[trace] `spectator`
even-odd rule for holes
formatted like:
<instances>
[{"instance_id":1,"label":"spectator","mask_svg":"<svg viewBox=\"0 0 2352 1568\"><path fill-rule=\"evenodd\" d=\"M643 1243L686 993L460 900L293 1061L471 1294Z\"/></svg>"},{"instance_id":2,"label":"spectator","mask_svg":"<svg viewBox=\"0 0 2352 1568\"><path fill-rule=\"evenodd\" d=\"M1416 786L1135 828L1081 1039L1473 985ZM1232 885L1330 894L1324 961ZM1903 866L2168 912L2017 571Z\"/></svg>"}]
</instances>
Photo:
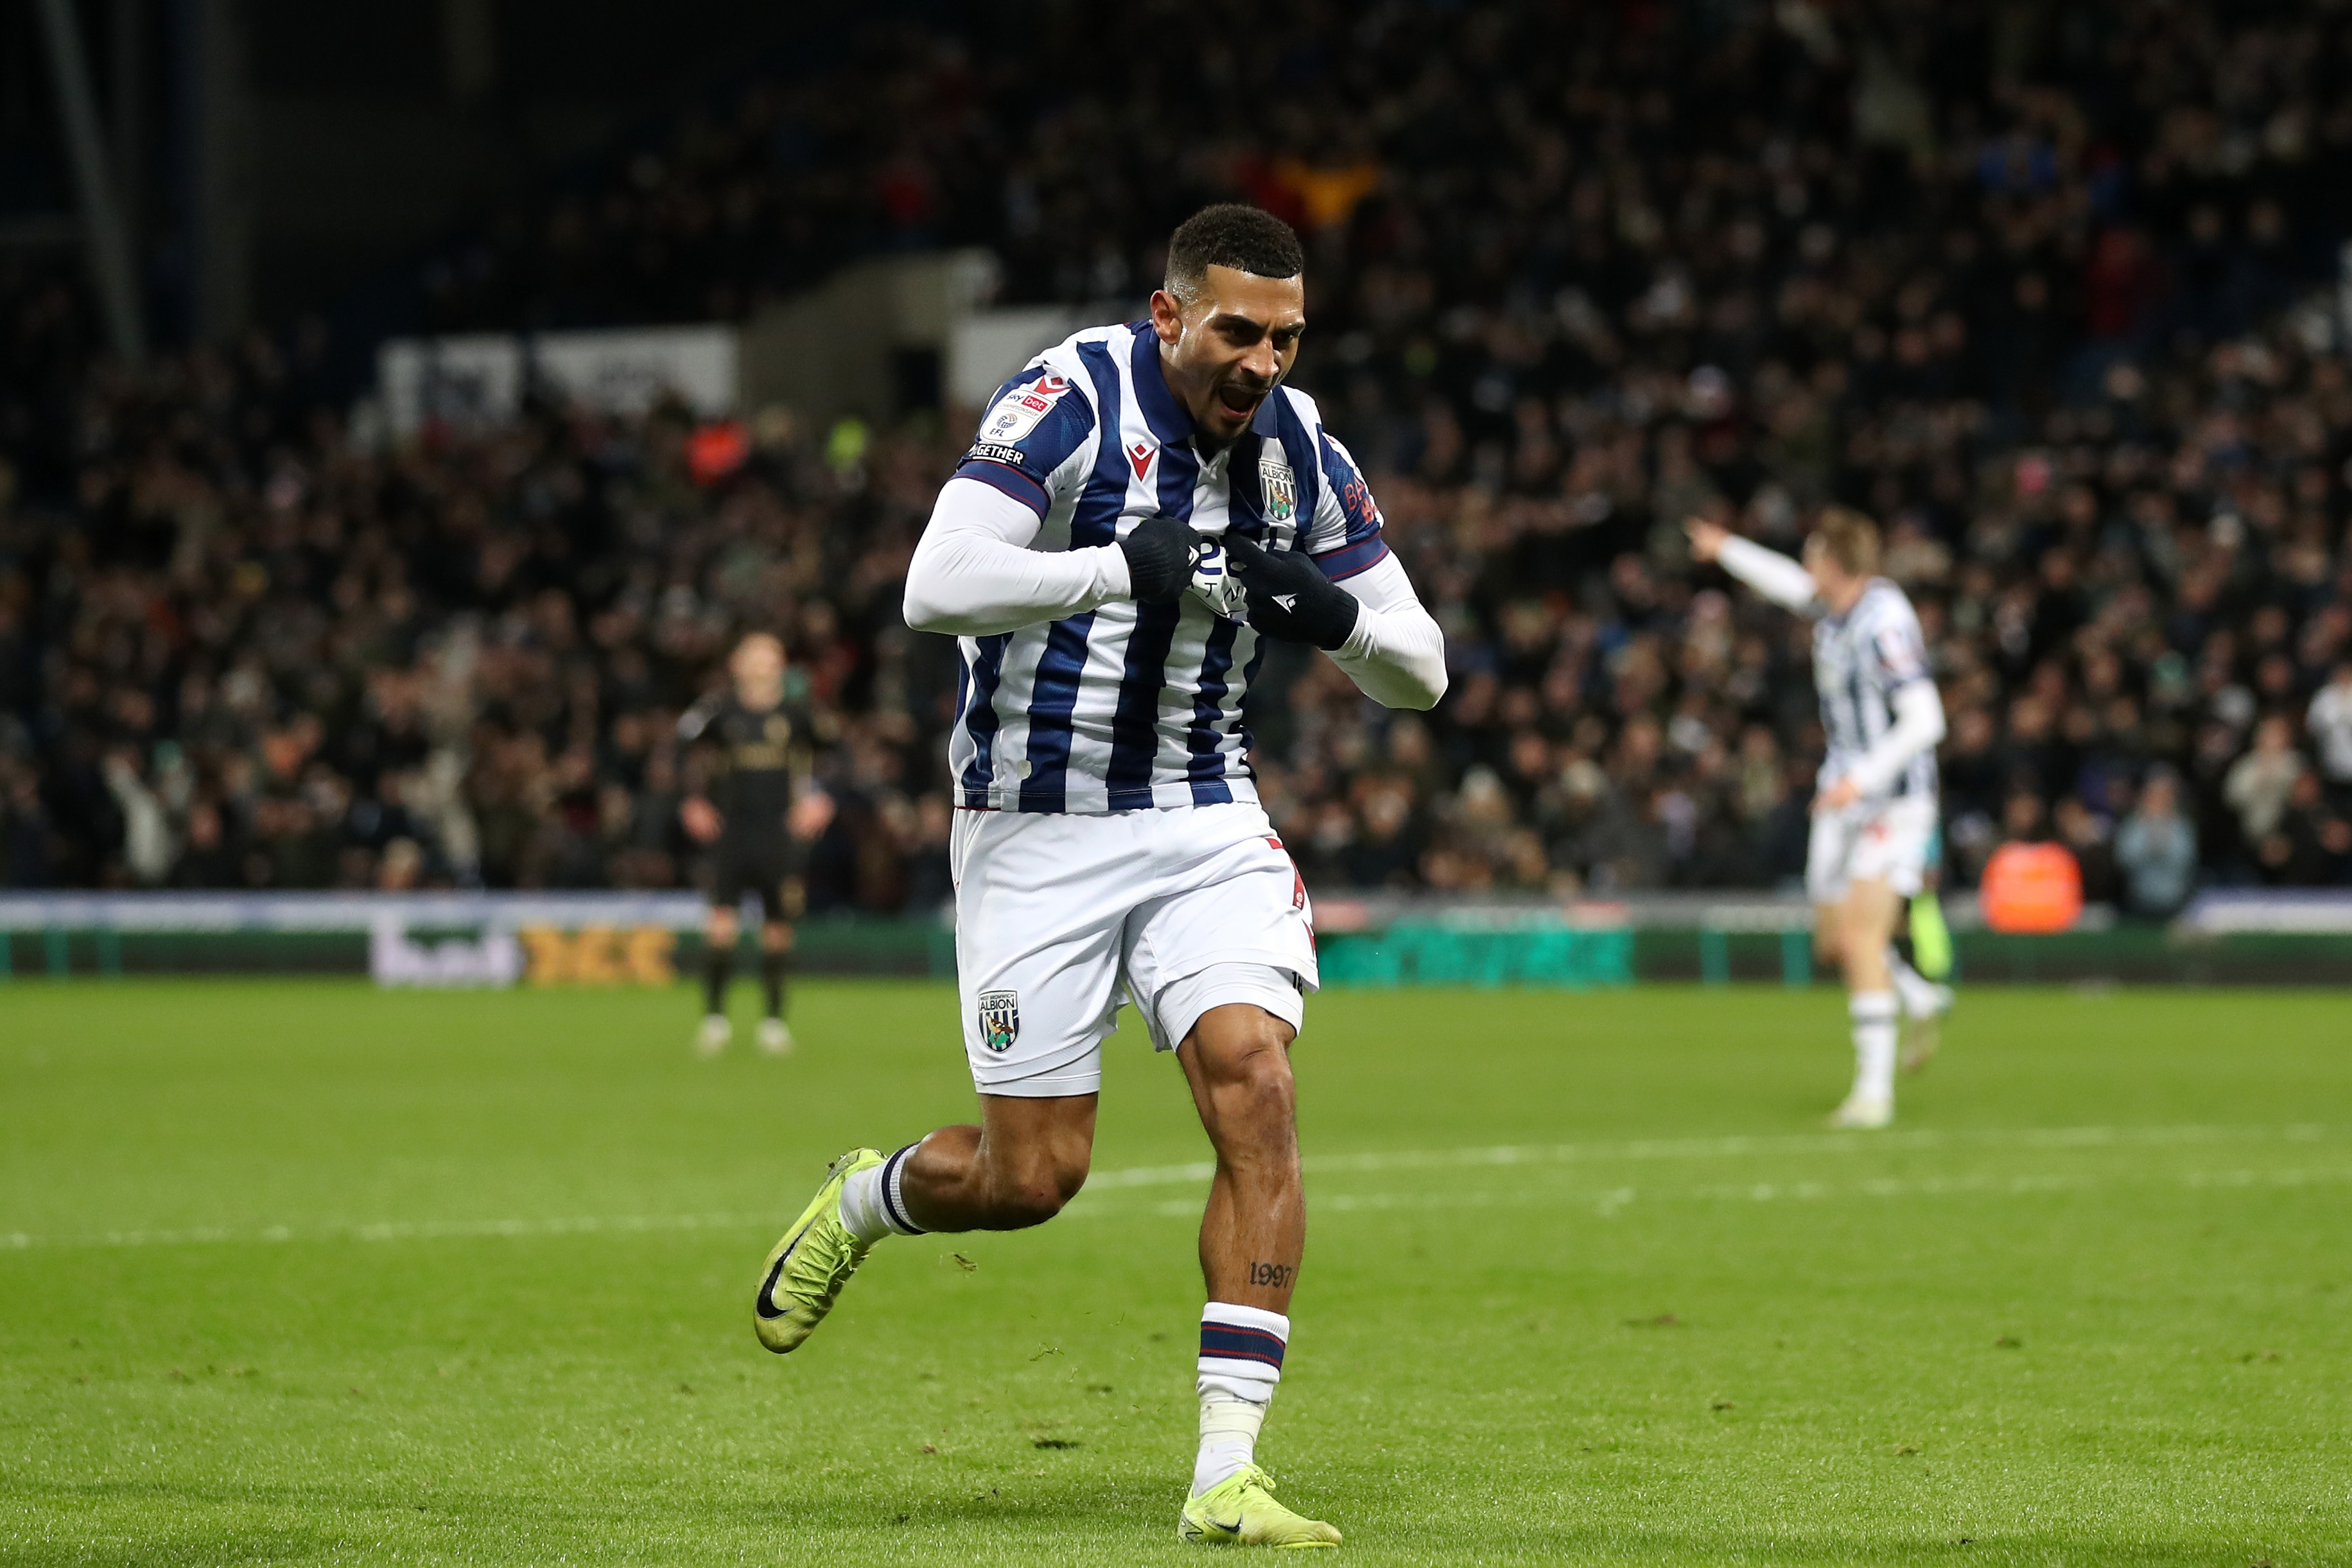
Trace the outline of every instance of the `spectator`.
<instances>
[{"instance_id":1,"label":"spectator","mask_svg":"<svg viewBox=\"0 0 2352 1568\"><path fill-rule=\"evenodd\" d=\"M2315 694L2306 711L2306 727L2319 759L2320 770L2339 810L2352 810L2352 658L2336 662L2330 680Z\"/></svg>"},{"instance_id":2,"label":"spectator","mask_svg":"<svg viewBox=\"0 0 2352 1568\"><path fill-rule=\"evenodd\" d=\"M2116 855L2109 840L2109 824L2091 811L2077 796L2061 797L2052 816L2057 842L2063 842L2074 855L2080 873L2083 897L2087 903L2116 904L2120 884Z\"/></svg>"},{"instance_id":3,"label":"spectator","mask_svg":"<svg viewBox=\"0 0 2352 1568\"><path fill-rule=\"evenodd\" d=\"M2256 847L2256 858L2266 883L2293 887L2321 887L2341 883L2348 855L2352 855L2352 826L2329 805L2316 773L2306 770L2296 774L2277 825Z\"/></svg>"},{"instance_id":4,"label":"spectator","mask_svg":"<svg viewBox=\"0 0 2352 1568\"><path fill-rule=\"evenodd\" d=\"M431 265L434 321L446 326L724 318L814 279L857 247L976 242L997 252L1005 298L1134 301L1173 219L1240 190L1313 229L1316 326L1297 374L1370 470L1395 550L1447 629L1454 693L1426 717L1371 713L1323 659L1269 657L1255 714L1269 810L1317 888L1707 887L1799 875L1818 734L1805 638L1720 593L1677 554L1681 510L1699 508L1786 548L1826 500L1871 509L1914 595L1947 709L1948 876L1964 888L2003 834L2086 843L2152 763L2184 773L2209 868L2267 875L2258 846L2284 831L2296 877L2344 813L2347 678L2352 656L2351 377L2295 301L2347 233L2316 174L2352 144L2352 120L2325 115L2352 19L2210 4L2099 8L2100 49L2043 35L2027 92L1997 77L1983 8L1928 6L1915 20L1928 66L1908 72L1932 139L1900 159L1857 135L1845 69L1867 22L1853 8L1571 6L1374 7L1357 27L1248 13L1282 40L1184 79L1219 147L1164 133L1164 56L1131 44L1150 16L1041 13L1016 38L950 21L881 27L828 74L753 84L730 117L691 116L576 191L551 191ZM678 885L692 872L675 808L698 783L663 735L733 637L761 625L787 637L840 813L812 860L816 911L925 910L937 904L939 748L956 700L944 650L895 624L898 575L968 426L840 440L764 410L740 470L697 475L679 410L620 420L540 406L508 426L379 452L354 443L317 391L313 333L192 351L133 372L92 369L89 312L68 269L12 260L0 285L0 869L12 884L139 884L165 854L173 884ZM2256 715L2304 707L2335 815L2297 805L2293 752Z\"/></svg>"},{"instance_id":5,"label":"spectator","mask_svg":"<svg viewBox=\"0 0 2352 1568\"><path fill-rule=\"evenodd\" d=\"M2178 778L2169 769L2153 769L2143 785L2136 808L2123 822L2115 838L2115 858L2124 888L2126 907L2136 914L2166 919L2180 910L2194 889L2198 865L2198 837L2195 826L2180 814Z\"/></svg>"},{"instance_id":6,"label":"spectator","mask_svg":"<svg viewBox=\"0 0 2352 1568\"><path fill-rule=\"evenodd\" d=\"M2268 860L2260 847L2276 832L2298 778L2307 771L2305 761L2293 746L2290 723L2283 715L2267 715L2256 725L2253 747L2233 763L2223 779L2223 798L2235 816L2243 846Z\"/></svg>"}]
</instances>

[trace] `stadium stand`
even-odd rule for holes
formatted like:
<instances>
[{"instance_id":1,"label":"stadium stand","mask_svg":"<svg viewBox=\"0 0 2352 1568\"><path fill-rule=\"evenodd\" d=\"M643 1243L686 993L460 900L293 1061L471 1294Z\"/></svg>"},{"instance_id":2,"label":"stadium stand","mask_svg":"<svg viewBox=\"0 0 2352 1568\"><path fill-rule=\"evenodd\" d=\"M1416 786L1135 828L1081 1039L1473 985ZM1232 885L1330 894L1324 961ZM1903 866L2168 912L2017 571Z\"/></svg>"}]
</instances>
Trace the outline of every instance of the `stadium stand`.
<instances>
[{"instance_id":1,"label":"stadium stand","mask_svg":"<svg viewBox=\"0 0 2352 1568\"><path fill-rule=\"evenodd\" d=\"M1375 476L1391 537L1449 633L1454 690L1431 716L1375 714L1319 659L1275 670L1257 754L1274 815L1316 886L1550 890L1769 885L1800 871L1817 731L1802 629L1687 563L1679 521L1703 512L1790 549L1811 508L1841 498L1883 520L1891 573L1919 602L1953 723L1944 752L1949 883L1965 887L2003 840L2067 843L2093 900L2163 916L2203 883L2322 885L2352 881L2352 393L2334 282L2352 194L2323 172L2352 148L2352 28L2333 14L2248 4L2031 9L1893 4L1847 13L1793 0L1777 6L1299 6L1286 48L1194 58L1148 46L1167 7L1047 7L1017 33L881 30L838 72L761 85L613 163L603 184L503 212L427 268L435 328L699 320L739 314L860 251L980 242L1002 256L1008 300L1141 299L1171 225L1203 200L1245 196L1308 236L1314 333L1298 375ZM26 262L0 289L0 883L12 886L669 886L693 874L675 806L694 778L671 728L742 628L781 630L826 736L825 780L844 805L811 879L817 910L920 910L944 897L947 809L936 759L954 694L945 650L898 624L902 568L962 435L924 419L866 441L761 416L751 461L719 480L697 479L681 414L621 422L536 407L509 428L378 453L352 444L306 329L164 357L134 373L99 362L76 289Z\"/></svg>"}]
</instances>

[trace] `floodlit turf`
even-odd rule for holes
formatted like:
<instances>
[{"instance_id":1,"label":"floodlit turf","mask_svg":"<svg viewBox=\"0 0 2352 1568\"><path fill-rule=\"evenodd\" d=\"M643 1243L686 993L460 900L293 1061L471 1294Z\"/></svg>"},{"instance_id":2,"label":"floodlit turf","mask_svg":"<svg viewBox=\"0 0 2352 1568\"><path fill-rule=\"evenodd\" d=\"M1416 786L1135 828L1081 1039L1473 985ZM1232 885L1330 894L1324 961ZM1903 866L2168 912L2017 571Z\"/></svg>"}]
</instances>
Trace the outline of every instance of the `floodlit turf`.
<instances>
[{"instance_id":1,"label":"floodlit turf","mask_svg":"<svg viewBox=\"0 0 2352 1568\"><path fill-rule=\"evenodd\" d=\"M1149 1563L1186 1560L1171 1534L1192 1446L1200 1137L1176 1072L1130 1026L1114 1039L1094 1184L1067 1215L1036 1233L887 1242L806 1351L781 1360L756 1346L747 1309L761 1253L840 1148L902 1140L968 1111L950 992L931 986L804 985L796 1059L692 1059L687 994L385 994L337 984L37 984L0 988L0 1563ZM1350 1560L1375 1563L2343 1564L2352 1552L2352 1004L2325 994L1974 992L1891 1135L1814 1131L1843 1082L1843 1008L1835 992L1664 990L1591 995L1353 993L1317 999L1299 1050L1312 1228L1292 1354L1262 1451L1290 1500L1347 1531Z\"/></svg>"}]
</instances>

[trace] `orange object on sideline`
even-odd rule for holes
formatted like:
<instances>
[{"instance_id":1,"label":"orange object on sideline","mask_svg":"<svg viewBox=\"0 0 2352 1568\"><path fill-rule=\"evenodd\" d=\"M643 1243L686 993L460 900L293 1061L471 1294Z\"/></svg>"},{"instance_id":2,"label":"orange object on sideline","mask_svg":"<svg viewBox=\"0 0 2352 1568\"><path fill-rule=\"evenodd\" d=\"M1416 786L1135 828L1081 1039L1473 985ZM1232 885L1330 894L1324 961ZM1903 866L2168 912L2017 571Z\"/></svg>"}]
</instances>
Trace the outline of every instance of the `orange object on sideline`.
<instances>
[{"instance_id":1,"label":"orange object on sideline","mask_svg":"<svg viewBox=\"0 0 2352 1568\"><path fill-rule=\"evenodd\" d=\"M740 421L728 420L704 424L693 431L687 445L690 474L697 483L709 485L741 467L750 456L750 441L746 426Z\"/></svg>"},{"instance_id":2,"label":"orange object on sideline","mask_svg":"<svg viewBox=\"0 0 2352 1568\"><path fill-rule=\"evenodd\" d=\"M1987 925L1994 931L2008 933L2048 933L2067 930L2083 912L2080 868L2073 852L2061 844L2012 842L1997 848L1985 867L1979 888L1980 907Z\"/></svg>"}]
</instances>

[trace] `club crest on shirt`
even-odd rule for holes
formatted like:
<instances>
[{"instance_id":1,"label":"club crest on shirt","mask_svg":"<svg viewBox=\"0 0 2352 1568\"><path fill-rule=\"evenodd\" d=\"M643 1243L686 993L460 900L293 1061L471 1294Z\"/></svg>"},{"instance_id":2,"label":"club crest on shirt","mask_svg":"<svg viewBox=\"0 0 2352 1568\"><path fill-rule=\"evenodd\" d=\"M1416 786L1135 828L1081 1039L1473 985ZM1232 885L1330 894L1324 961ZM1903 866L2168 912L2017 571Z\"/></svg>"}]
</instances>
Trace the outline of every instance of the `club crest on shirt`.
<instances>
[{"instance_id":1,"label":"club crest on shirt","mask_svg":"<svg viewBox=\"0 0 2352 1568\"><path fill-rule=\"evenodd\" d=\"M996 990L979 993L978 1000L978 1020L982 1043L991 1051L1003 1054L1017 1041L1020 1024L1017 990Z\"/></svg>"},{"instance_id":2,"label":"club crest on shirt","mask_svg":"<svg viewBox=\"0 0 2352 1568\"><path fill-rule=\"evenodd\" d=\"M1262 449L1259 460L1259 483L1267 525L1275 539L1274 549L1285 548L1297 527L1296 512L1297 495L1296 478L1282 447L1271 441Z\"/></svg>"},{"instance_id":3,"label":"club crest on shirt","mask_svg":"<svg viewBox=\"0 0 2352 1568\"><path fill-rule=\"evenodd\" d=\"M1011 444L1027 436L1072 388L1068 378L1050 373L1034 382L1011 389L1000 399L982 422L978 439L986 444Z\"/></svg>"}]
</instances>

